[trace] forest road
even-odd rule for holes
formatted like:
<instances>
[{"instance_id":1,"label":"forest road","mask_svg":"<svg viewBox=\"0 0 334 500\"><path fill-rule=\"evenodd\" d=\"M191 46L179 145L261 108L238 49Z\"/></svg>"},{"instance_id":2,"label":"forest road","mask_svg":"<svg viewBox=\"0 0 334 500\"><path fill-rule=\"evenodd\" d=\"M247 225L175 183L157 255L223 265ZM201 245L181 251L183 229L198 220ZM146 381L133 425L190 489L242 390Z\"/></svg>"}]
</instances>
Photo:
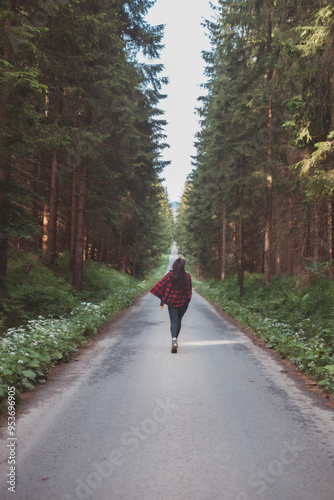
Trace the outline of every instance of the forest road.
<instances>
[{"instance_id":1,"label":"forest road","mask_svg":"<svg viewBox=\"0 0 334 500\"><path fill-rule=\"evenodd\" d=\"M334 500L334 411L302 386L302 382L287 373L283 365L258 346L205 300L195 293L183 321L178 354L171 354L168 311L166 307L160 312L158 299L147 293L119 318L109 324L89 348L82 350L76 360L63 367L17 411L17 441L10 441L4 421L1 431L0 498L22 500L215 500ZM13 450L15 455L15 494L10 491L8 457Z\"/></svg>"}]
</instances>

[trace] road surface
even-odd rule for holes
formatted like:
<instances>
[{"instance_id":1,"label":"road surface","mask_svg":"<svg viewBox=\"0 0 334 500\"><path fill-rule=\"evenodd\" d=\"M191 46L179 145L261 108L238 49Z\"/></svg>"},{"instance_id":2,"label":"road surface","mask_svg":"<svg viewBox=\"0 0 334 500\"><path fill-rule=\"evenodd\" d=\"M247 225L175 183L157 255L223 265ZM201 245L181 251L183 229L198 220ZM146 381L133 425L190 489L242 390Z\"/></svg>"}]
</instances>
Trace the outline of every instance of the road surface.
<instances>
[{"instance_id":1,"label":"road surface","mask_svg":"<svg viewBox=\"0 0 334 500\"><path fill-rule=\"evenodd\" d=\"M71 363L64 366L20 408L17 424L17 441L10 442L3 422L0 446L1 499L32 500L191 500L334 500L334 412L319 399L305 389L300 381L287 373L284 366L223 317L212 305L195 293L183 321L178 353L171 355L168 310L159 311L159 300L147 293L119 318L108 325L89 348L83 350ZM15 455L15 493L10 491L8 457L12 451Z\"/></svg>"}]
</instances>

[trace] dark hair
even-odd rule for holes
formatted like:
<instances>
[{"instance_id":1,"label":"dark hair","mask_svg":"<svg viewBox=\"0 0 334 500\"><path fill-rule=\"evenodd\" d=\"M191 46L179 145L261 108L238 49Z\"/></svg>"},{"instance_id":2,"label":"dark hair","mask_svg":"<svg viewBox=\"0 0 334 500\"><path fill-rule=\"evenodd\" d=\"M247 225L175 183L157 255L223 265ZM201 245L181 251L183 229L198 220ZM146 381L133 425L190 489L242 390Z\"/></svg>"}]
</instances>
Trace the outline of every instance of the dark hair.
<instances>
[{"instance_id":1,"label":"dark hair","mask_svg":"<svg viewBox=\"0 0 334 500\"><path fill-rule=\"evenodd\" d=\"M180 290L182 290L186 288L187 287L187 283L185 269L186 262L183 258L179 258L174 261L173 265L173 269L172 282L174 287Z\"/></svg>"}]
</instances>

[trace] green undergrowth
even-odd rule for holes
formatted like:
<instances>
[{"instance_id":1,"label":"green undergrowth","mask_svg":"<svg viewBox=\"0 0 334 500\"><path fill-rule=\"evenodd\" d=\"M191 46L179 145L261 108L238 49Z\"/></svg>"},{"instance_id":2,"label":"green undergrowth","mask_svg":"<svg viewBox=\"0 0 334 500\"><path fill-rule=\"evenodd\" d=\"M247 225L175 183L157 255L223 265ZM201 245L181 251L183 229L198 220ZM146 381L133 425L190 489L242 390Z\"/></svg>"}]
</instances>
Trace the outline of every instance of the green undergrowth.
<instances>
[{"instance_id":1,"label":"green undergrowth","mask_svg":"<svg viewBox=\"0 0 334 500\"><path fill-rule=\"evenodd\" d=\"M268 347L278 351L282 358L290 359L300 370L309 374L328 392L334 393L334 282L331 275L319 271L319 267L308 269L307 273L301 277L281 276L274 276L269 287L263 288L261 275L245 276L245 295L241 299L236 276L230 276L225 283L218 281L194 281L194 285L201 294L208 298L257 335L266 341Z\"/></svg>"},{"instance_id":2,"label":"green undergrowth","mask_svg":"<svg viewBox=\"0 0 334 500\"><path fill-rule=\"evenodd\" d=\"M104 324L130 305L164 275L168 262L169 255L163 255L158 266L144 281L137 280L128 275L116 271L102 264L94 263L85 263L84 272L84 285L82 293L78 294L69 284L65 269L59 265L54 274L35 257L25 255L25 264L30 266L29 271L22 266L22 262L19 258L17 265L12 265L7 284L7 295L2 291L5 298L2 314L3 326L9 320L15 323L20 319L22 323L3 330L0 337L0 411L6 409L6 396L8 387L15 387L17 398L22 391L32 390L37 383L44 383L50 371L57 363L68 361L71 355L91 338L95 336Z\"/></svg>"}]
</instances>

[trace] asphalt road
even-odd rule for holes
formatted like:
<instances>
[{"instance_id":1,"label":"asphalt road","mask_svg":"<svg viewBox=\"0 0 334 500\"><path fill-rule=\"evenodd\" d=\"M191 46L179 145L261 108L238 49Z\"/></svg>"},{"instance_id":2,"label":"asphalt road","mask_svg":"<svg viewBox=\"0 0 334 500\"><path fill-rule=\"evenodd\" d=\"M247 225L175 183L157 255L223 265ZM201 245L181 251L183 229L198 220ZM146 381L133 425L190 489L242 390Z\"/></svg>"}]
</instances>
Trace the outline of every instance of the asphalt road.
<instances>
[{"instance_id":1,"label":"asphalt road","mask_svg":"<svg viewBox=\"0 0 334 500\"><path fill-rule=\"evenodd\" d=\"M15 494L7 490L8 459L10 449L6 426L3 421L0 445L0 499L35 500L173 500L334 500L334 412L324 402L305 389L301 381L288 374L283 365L258 346L199 295L195 294L183 321L178 353L171 355L168 310L159 311L159 300L147 293L132 307L105 329L97 339L74 360L62 368L19 409L17 424Z\"/></svg>"}]
</instances>

